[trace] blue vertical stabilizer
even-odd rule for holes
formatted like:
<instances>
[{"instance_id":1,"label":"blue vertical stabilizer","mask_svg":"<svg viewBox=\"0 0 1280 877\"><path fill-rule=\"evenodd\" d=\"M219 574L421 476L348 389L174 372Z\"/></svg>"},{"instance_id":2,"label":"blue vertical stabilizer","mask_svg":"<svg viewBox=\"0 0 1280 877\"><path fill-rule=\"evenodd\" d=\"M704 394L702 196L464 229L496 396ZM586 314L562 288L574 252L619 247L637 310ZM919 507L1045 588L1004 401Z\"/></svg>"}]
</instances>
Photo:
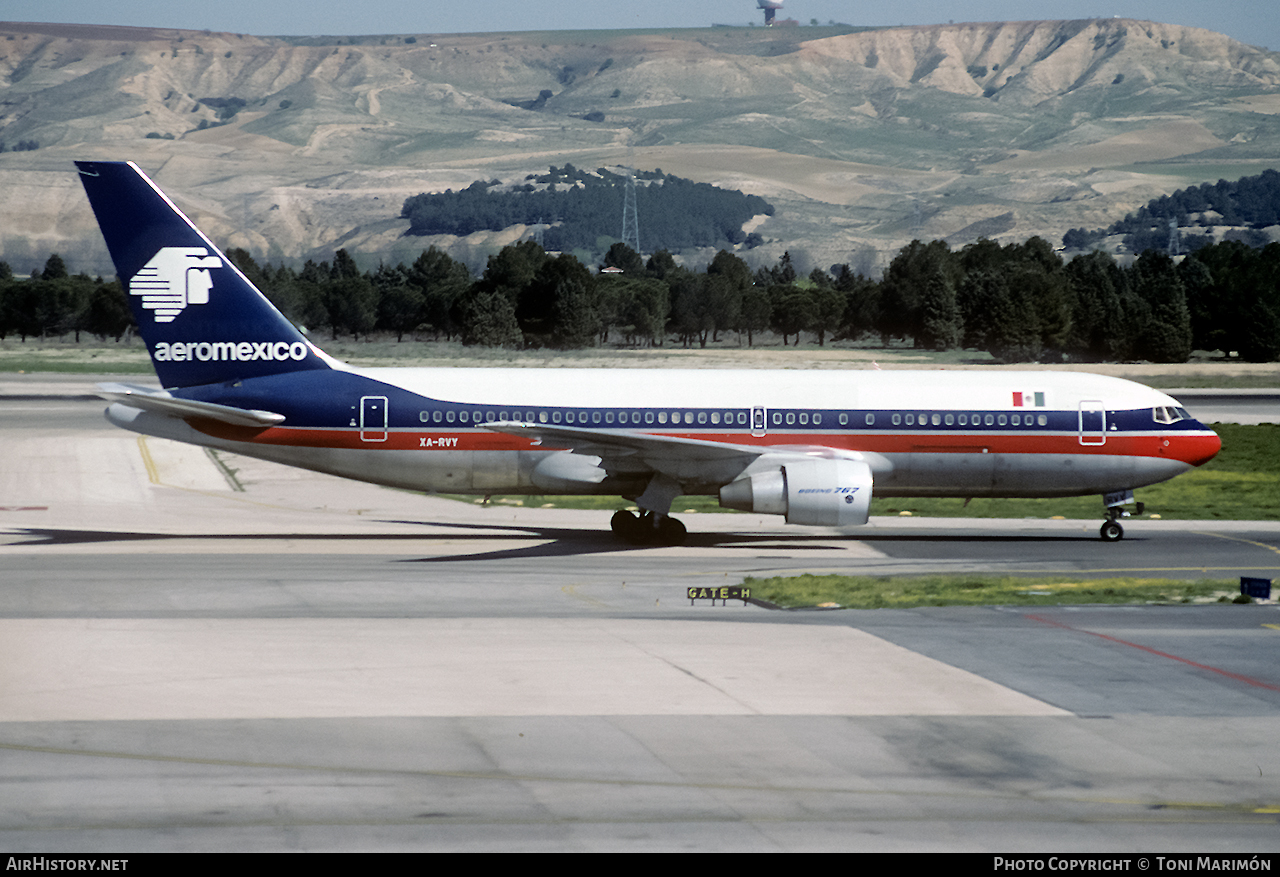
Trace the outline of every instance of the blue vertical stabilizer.
<instances>
[{"instance_id":1,"label":"blue vertical stabilizer","mask_svg":"<svg viewBox=\"0 0 1280 877\"><path fill-rule=\"evenodd\" d=\"M330 361L307 340L226 257L132 162L76 162L83 184L161 382L165 388L188 387L303 370L330 368Z\"/></svg>"}]
</instances>

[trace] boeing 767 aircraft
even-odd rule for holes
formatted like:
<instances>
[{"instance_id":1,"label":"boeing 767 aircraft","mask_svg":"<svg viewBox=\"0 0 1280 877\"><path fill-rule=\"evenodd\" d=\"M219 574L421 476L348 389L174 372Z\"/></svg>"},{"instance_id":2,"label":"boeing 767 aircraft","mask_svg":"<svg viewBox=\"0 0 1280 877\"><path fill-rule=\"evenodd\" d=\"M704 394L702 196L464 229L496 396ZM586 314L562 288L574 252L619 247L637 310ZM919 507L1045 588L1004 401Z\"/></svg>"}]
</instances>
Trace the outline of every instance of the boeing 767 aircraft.
<instances>
[{"instance_id":1,"label":"boeing 767 aircraft","mask_svg":"<svg viewBox=\"0 0 1280 877\"><path fill-rule=\"evenodd\" d=\"M132 162L77 162L80 175L163 389L102 384L109 422L133 431L393 487L464 494L609 494L632 499L641 512L617 511L611 523L616 534L633 543L679 544L686 528L668 513L679 495L712 495L726 508L781 515L790 523L837 526L866 524L871 497L1059 497L1102 493L1107 513L1100 533L1107 542L1122 539L1121 509L1136 487L1161 482L1215 457L1221 441L1169 396L1133 382L1083 373L992 371L704 371L585 369L360 369L337 361L312 344Z\"/></svg>"}]
</instances>

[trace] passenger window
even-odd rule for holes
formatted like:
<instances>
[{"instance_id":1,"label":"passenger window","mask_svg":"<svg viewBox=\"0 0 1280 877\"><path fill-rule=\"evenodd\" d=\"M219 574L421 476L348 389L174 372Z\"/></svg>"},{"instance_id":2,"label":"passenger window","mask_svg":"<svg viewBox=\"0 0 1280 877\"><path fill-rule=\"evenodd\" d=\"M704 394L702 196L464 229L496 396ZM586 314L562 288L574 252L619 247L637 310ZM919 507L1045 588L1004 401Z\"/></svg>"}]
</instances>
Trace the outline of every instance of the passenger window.
<instances>
[{"instance_id":1,"label":"passenger window","mask_svg":"<svg viewBox=\"0 0 1280 877\"><path fill-rule=\"evenodd\" d=\"M433 421L437 423L441 422L442 418L442 411L437 410L433 412L432 417Z\"/></svg>"},{"instance_id":2,"label":"passenger window","mask_svg":"<svg viewBox=\"0 0 1280 877\"><path fill-rule=\"evenodd\" d=\"M614 421L614 412L610 411L605 413L605 422L608 424L612 424Z\"/></svg>"},{"instance_id":3,"label":"passenger window","mask_svg":"<svg viewBox=\"0 0 1280 877\"><path fill-rule=\"evenodd\" d=\"M697 417L697 422L700 424L707 424L707 413L704 411L699 411Z\"/></svg>"},{"instance_id":4,"label":"passenger window","mask_svg":"<svg viewBox=\"0 0 1280 877\"><path fill-rule=\"evenodd\" d=\"M772 416L772 421L774 425L782 425L782 417L781 413L774 412Z\"/></svg>"},{"instance_id":5,"label":"passenger window","mask_svg":"<svg viewBox=\"0 0 1280 877\"><path fill-rule=\"evenodd\" d=\"M575 422L575 417L574 412L570 411L565 413L565 417L566 423L570 423L570 424Z\"/></svg>"},{"instance_id":6,"label":"passenger window","mask_svg":"<svg viewBox=\"0 0 1280 877\"><path fill-rule=\"evenodd\" d=\"M950 426L954 425L954 418L953 414L947 413L944 418L945 425Z\"/></svg>"},{"instance_id":7,"label":"passenger window","mask_svg":"<svg viewBox=\"0 0 1280 877\"><path fill-rule=\"evenodd\" d=\"M561 412L557 410L552 413L552 419L553 423L561 423Z\"/></svg>"},{"instance_id":8,"label":"passenger window","mask_svg":"<svg viewBox=\"0 0 1280 877\"><path fill-rule=\"evenodd\" d=\"M871 426L875 424L875 417L874 413L867 413L865 416L865 425ZM841 415L842 424L844 421L844 415Z\"/></svg>"},{"instance_id":9,"label":"passenger window","mask_svg":"<svg viewBox=\"0 0 1280 877\"><path fill-rule=\"evenodd\" d=\"M737 421L738 425L747 425L747 416L746 412L739 412L737 416Z\"/></svg>"},{"instance_id":10,"label":"passenger window","mask_svg":"<svg viewBox=\"0 0 1280 877\"><path fill-rule=\"evenodd\" d=\"M463 411L459 412L459 419L461 423L469 423L469 412Z\"/></svg>"},{"instance_id":11,"label":"passenger window","mask_svg":"<svg viewBox=\"0 0 1280 877\"><path fill-rule=\"evenodd\" d=\"M658 422L661 424L665 424L667 421L667 412L659 412L658 417Z\"/></svg>"},{"instance_id":12,"label":"passenger window","mask_svg":"<svg viewBox=\"0 0 1280 877\"><path fill-rule=\"evenodd\" d=\"M1007 416L1001 413L998 417L998 425L1003 426L1007 425Z\"/></svg>"},{"instance_id":13,"label":"passenger window","mask_svg":"<svg viewBox=\"0 0 1280 877\"><path fill-rule=\"evenodd\" d=\"M539 420L541 423L545 423L548 421L548 417L547 412L544 410L539 412Z\"/></svg>"},{"instance_id":14,"label":"passenger window","mask_svg":"<svg viewBox=\"0 0 1280 877\"><path fill-rule=\"evenodd\" d=\"M644 420L646 424L652 424L654 420L654 414L651 410L644 413ZM633 423L636 416L636 413L633 413Z\"/></svg>"},{"instance_id":15,"label":"passenger window","mask_svg":"<svg viewBox=\"0 0 1280 877\"><path fill-rule=\"evenodd\" d=\"M914 425L915 420L914 415L910 413L905 415L905 422L908 427Z\"/></svg>"},{"instance_id":16,"label":"passenger window","mask_svg":"<svg viewBox=\"0 0 1280 877\"><path fill-rule=\"evenodd\" d=\"M901 414L895 413L891 416L892 424L896 426L901 424Z\"/></svg>"},{"instance_id":17,"label":"passenger window","mask_svg":"<svg viewBox=\"0 0 1280 877\"><path fill-rule=\"evenodd\" d=\"M994 422L994 417L990 414L985 414L983 423L987 426L991 426Z\"/></svg>"},{"instance_id":18,"label":"passenger window","mask_svg":"<svg viewBox=\"0 0 1280 877\"><path fill-rule=\"evenodd\" d=\"M936 426L941 425L941 417L939 413L934 413L931 417L931 421L932 425Z\"/></svg>"},{"instance_id":19,"label":"passenger window","mask_svg":"<svg viewBox=\"0 0 1280 877\"><path fill-rule=\"evenodd\" d=\"M786 417L786 421L787 425L793 425L795 422L795 416L794 412L787 412Z\"/></svg>"},{"instance_id":20,"label":"passenger window","mask_svg":"<svg viewBox=\"0 0 1280 877\"><path fill-rule=\"evenodd\" d=\"M599 411L593 411L592 414L592 424L599 424L601 421L601 415Z\"/></svg>"},{"instance_id":21,"label":"passenger window","mask_svg":"<svg viewBox=\"0 0 1280 877\"><path fill-rule=\"evenodd\" d=\"M1012 425L1017 426L1021 424L1021 417L1017 414L1013 414L1011 417L1011 421Z\"/></svg>"},{"instance_id":22,"label":"passenger window","mask_svg":"<svg viewBox=\"0 0 1280 877\"><path fill-rule=\"evenodd\" d=\"M799 416L799 421L801 425L808 425L808 413L801 413Z\"/></svg>"},{"instance_id":23,"label":"passenger window","mask_svg":"<svg viewBox=\"0 0 1280 877\"><path fill-rule=\"evenodd\" d=\"M687 424L692 424L694 421L694 416L693 412L686 412L684 416L684 422ZM677 417L678 420L678 414Z\"/></svg>"},{"instance_id":24,"label":"passenger window","mask_svg":"<svg viewBox=\"0 0 1280 877\"><path fill-rule=\"evenodd\" d=\"M451 411L446 412L446 419L448 423L453 423L455 420L455 412Z\"/></svg>"},{"instance_id":25,"label":"passenger window","mask_svg":"<svg viewBox=\"0 0 1280 877\"><path fill-rule=\"evenodd\" d=\"M1037 415L1037 421L1039 426L1047 426L1048 420L1047 415L1043 414Z\"/></svg>"},{"instance_id":26,"label":"passenger window","mask_svg":"<svg viewBox=\"0 0 1280 877\"><path fill-rule=\"evenodd\" d=\"M968 422L967 414L959 414L958 417L958 422L960 426L966 426Z\"/></svg>"}]
</instances>

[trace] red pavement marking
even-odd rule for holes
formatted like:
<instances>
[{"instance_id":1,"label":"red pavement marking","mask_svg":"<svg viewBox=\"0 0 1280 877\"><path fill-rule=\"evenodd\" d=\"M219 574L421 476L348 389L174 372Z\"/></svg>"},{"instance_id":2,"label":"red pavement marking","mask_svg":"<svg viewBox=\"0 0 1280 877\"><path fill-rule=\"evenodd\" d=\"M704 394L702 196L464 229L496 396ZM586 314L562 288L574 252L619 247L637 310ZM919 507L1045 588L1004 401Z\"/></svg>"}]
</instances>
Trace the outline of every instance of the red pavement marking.
<instances>
[{"instance_id":1,"label":"red pavement marking","mask_svg":"<svg viewBox=\"0 0 1280 877\"><path fill-rule=\"evenodd\" d=\"M1196 662L1142 645L1106 635L1074 627L1037 615L1027 614L1025 617L1044 624L1083 633L1115 643L1141 650L1154 655L1172 660L1260 688L1280 692L1280 686L1269 684L1253 678Z\"/></svg>"}]
</instances>

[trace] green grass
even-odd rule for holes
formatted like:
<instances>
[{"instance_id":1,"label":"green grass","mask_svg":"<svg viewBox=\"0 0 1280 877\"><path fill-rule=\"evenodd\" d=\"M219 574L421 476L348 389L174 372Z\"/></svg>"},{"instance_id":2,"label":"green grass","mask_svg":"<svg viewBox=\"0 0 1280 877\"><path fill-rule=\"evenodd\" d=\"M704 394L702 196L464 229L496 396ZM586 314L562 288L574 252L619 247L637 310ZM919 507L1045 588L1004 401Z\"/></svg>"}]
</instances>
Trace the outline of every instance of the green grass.
<instances>
[{"instance_id":1,"label":"green grass","mask_svg":"<svg viewBox=\"0 0 1280 877\"><path fill-rule=\"evenodd\" d=\"M1253 426L1214 424L1212 428L1223 438L1223 450L1212 462L1166 482L1134 491L1137 498L1146 504L1145 517L1181 520L1280 520L1280 425L1268 424ZM940 517L1102 519L1104 510L1099 496L1050 499L974 499L966 505L962 498L872 498L871 514L885 516L902 515ZM489 500L494 504L532 508L605 509L634 508L633 504L617 496L494 496ZM672 508L674 514L724 512L714 497L688 496L678 498ZM475 496L449 495L452 499L469 502L482 502Z\"/></svg>"},{"instance_id":2,"label":"green grass","mask_svg":"<svg viewBox=\"0 0 1280 877\"><path fill-rule=\"evenodd\" d=\"M0 342L0 373L145 374L154 375L154 370L146 350L140 341L116 343L87 340L81 344L61 340L32 338L25 343L13 337Z\"/></svg>"},{"instance_id":3,"label":"green grass","mask_svg":"<svg viewBox=\"0 0 1280 877\"><path fill-rule=\"evenodd\" d=\"M1280 520L1280 425L1264 424L1255 426L1212 424L1224 443L1221 453L1209 463L1166 482L1135 490L1136 497L1147 505L1145 516L1158 515L1163 519L1188 520L1218 519L1227 520ZM1100 518L1103 510L1099 496L1052 499L973 499L966 508L963 499L913 499L873 498L871 514L898 515L905 511L913 515L940 517L1016 518L1044 518L1059 516L1071 519Z\"/></svg>"},{"instance_id":4,"label":"green grass","mask_svg":"<svg viewBox=\"0 0 1280 877\"><path fill-rule=\"evenodd\" d=\"M1184 581L1165 579L1117 578L1065 580L1061 577L1021 577L972 574L886 577L805 574L797 577L748 578L742 583L751 589L751 596L786 608L911 608L929 606L980 605L1024 605L1185 603L1228 602L1239 593L1238 582L1227 580Z\"/></svg>"},{"instance_id":5,"label":"green grass","mask_svg":"<svg viewBox=\"0 0 1280 877\"><path fill-rule=\"evenodd\" d=\"M637 509L634 503L618 496L505 495L492 495L489 500L489 505L530 508L553 508L587 510ZM672 514L709 513L738 513L719 506L716 498L707 496L681 496L672 505ZM485 499L474 495L453 494L439 494L444 498L481 505Z\"/></svg>"}]
</instances>

